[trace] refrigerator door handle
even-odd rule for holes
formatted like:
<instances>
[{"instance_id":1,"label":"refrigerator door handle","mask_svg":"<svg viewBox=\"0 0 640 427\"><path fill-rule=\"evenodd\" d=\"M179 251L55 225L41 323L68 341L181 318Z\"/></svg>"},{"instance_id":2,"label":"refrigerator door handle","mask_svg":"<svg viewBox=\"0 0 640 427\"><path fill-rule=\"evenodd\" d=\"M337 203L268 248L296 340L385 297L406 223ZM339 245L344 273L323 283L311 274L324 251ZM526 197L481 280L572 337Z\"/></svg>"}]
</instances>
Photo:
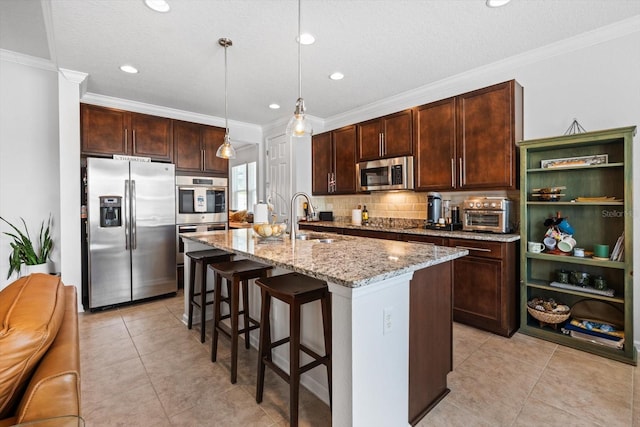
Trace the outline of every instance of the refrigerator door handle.
<instances>
[{"instance_id":1,"label":"refrigerator door handle","mask_svg":"<svg viewBox=\"0 0 640 427\"><path fill-rule=\"evenodd\" d=\"M129 180L125 180L124 197L124 209L125 231L125 250L129 250L130 223L129 199Z\"/></svg>"},{"instance_id":2,"label":"refrigerator door handle","mask_svg":"<svg viewBox=\"0 0 640 427\"><path fill-rule=\"evenodd\" d=\"M136 180L131 180L131 249L133 250L137 249L137 232L136 227L137 229L136 196Z\"/></svg>"}]
</instances>

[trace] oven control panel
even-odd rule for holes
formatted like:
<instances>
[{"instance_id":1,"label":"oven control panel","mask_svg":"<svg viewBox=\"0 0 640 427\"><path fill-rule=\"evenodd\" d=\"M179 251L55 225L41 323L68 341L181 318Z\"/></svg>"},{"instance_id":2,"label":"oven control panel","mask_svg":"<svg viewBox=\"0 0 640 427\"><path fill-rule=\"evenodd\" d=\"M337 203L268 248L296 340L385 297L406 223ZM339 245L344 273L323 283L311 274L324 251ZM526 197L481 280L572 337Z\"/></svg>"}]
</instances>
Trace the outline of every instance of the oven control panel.
<instances>
[{"instance_id":1,"label":"oven control panel","mask_svg":"<svg viewBox=\"0 0 640 427\"><path fill-rule=\"evenodd\" d=\"M507 199L500 197L474 197L472 198L468 198L464 201L463 206L464 209L473 210L506 210L511 203L511 201Z\"/></svg>"}]
</instances>

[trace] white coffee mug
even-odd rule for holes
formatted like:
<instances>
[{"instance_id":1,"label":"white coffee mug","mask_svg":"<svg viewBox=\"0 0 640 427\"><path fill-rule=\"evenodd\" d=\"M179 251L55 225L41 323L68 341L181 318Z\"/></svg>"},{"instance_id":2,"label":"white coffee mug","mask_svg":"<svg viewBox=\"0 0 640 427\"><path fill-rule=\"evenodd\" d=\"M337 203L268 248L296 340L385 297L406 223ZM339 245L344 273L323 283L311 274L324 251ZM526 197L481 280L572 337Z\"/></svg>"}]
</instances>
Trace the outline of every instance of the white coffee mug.
<instances>
[{"instance_id":1,"label":"white coffee mug","mask_svg":"<svg viewBox=\"0 0 640 427\"><path fill-rule=\"evenodd\" d=\"M544 250L545 246L542 243L538 242L530 242L532 241L528 242L528 250L533 253L540 253Z\"/></svg>"},{"instance_id":2,"label":"white coffee mug","mask_svg":"<svg viewBox=\"0 0 640 427\"><path fill-rule=\"evenodd\" d=\"M544 244L548 250L552 250L555 249L557 243L555 238L551 237L548 237L543 240Z\"/></svg>"},{"instance_id":3,"label":"white coffee mug","mask_svg":"<svg viewBox=\"0 0 640 427\"><path fill-rule=\"evenodd\" d=\"M564 252L568 253L572 251L576 244L576 240L574 239L570 236L566 236L561 240L557 243L557 248L563 252Z\"/></svg>"}]
</instances>

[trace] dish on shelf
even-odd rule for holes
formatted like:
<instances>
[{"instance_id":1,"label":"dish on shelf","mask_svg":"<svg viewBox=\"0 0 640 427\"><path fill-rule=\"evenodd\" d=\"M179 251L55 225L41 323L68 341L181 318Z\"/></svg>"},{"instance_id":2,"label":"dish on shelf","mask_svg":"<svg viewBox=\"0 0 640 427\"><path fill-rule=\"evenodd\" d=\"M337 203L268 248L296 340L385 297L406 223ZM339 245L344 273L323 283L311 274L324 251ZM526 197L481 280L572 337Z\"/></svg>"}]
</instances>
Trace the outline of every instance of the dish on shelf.
<instances>
[{"instance_id":1,"label":"dish on shelf","mask_svg":"<svg viewBox=\"0 0 640 427\"><path fill-rule=\"evenodd\" d=\"M541 201L557 201L561 199L566 194L557 194L537 193L532 193L531 196L540 200Z\"/></svg>"},{"instance_id":2,"label":"dish on shelf","mask_svg":"<svg viewBox=\"0 0 640 427\"><path fill-rule=\"evenodd\" d=\"M550 187L538 188L532 189L531 197L538 199L542 201L558 201L562 197L566 195L561 192L567 188L564 186L557 186L555 187Z\"/></svg>"},{"instance_id":3,"label":"dish on shelf","mask_svg":"<svg viewBox=\"0 0 640 427\"><path fill-rule=\"evenodd\" d=\"M561 193L561 191L566 189L566 186L558 186L554 187L549 187L532 189L533 194L534 193L551 194L556 194Z\"/></svg>"}]
</instances>

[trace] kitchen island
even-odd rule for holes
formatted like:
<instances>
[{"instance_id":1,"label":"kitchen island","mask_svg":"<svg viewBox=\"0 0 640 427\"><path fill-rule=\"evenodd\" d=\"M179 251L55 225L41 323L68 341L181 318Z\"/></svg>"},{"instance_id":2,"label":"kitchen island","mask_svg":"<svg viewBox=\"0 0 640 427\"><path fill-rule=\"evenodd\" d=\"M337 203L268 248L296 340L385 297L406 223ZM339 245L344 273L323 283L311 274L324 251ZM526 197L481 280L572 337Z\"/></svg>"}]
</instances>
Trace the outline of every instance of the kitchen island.
<instances>
[{"instance_id":1,"label":"kitchen island","mask_svg":"<svg viewBox=\"0 0 640 427\"><path fill-rule=\"evenodd\" d=\"M240 256L277 267L273 275L293 271L327 281L332 296L333 372L332 422L333 426L397 426L414 424L447 393L446 375L451 369L451 289L453 260L468 254L468 250L431 245L327 234L330 239L290 240L258 240L251 229L182 234L186 251L215 247L232 252ZM303 315L303 342L310 342L310 348L322 349L320 308L309 307ZM326 388L322 375L313 375L316 368L308 373L305 386L328 402ZM274 338L287 334L288 324L284 310L274 312ZM275 361L288 367L288 353L274 354ZM259 294L252 291L252 315L259 306ZM185 267L185 287L190 272Z\"/></svg>"}]
</instances>

